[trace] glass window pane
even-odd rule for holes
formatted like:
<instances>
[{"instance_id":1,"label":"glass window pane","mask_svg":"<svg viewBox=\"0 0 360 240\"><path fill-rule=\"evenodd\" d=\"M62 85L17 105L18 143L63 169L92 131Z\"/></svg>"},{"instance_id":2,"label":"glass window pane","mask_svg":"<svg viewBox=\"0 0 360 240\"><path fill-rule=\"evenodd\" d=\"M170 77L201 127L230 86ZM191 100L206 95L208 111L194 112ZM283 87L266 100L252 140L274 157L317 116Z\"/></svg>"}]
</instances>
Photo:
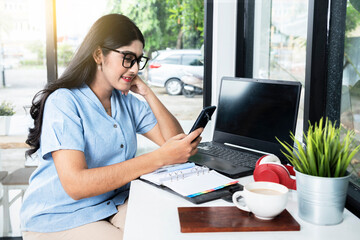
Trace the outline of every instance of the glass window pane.
<instances>
[{"instance_id":1,"label":"glass window pane","mask_svg":"<svg viewBox=\"0 0 360 240\"><path fill-rule=\"evenodd\" d=\"M159 61L160 63L167 64L180 64L180 61L181 55L173 55L169 56Z\"/></svg>"},{"instance_id":2,"label":"glass window pane","mask_svg":"<svg viewBox=\"0 0 360 240\"><path fill-rule=\"evenodd\" d=\"M360 145L360 51L359 47L360 43L360 16L359 9L355 9L353 5L348 1L346 18L344 58L342 95L341 102L341 126L348 130L354 130L355 136L354 146ZM351 181L360 187L360 152L358 152L353 159L350 164L349 170L352 174Z\"/></svg>"},{"instance_id":3,"label":"glass window pane","mask_svg":"<svg viewBox=\"0 0 360 240\"><path fill-rule=\"evenodd\" d=\"M303 121L304 99L305 69L306 51L307 29L308 7L308 1L298 0L289 1L285 0L274 0L272 1L255 1L255 8L254 52L253 73L253 77L263 79L293 80L301 82L303 87L301 97L297 125L296 136L300 141L302 137Z\"/></svg>"},{"instance_id":4,"label":"glass window pane","mask_svg":"<svg viewBox=\"0 0 360 240\"><path fill-rule=\"evenodd\" d=\"M30 122L29 109L33 98L36 93L43 88L47 81L46 60L46 54L45 11L44 0L26 0L20 1L4 0L0 2L0 102L5 101L10 102L15 108L15 115L12 117L9 131L9 135L17 135L26 136Z\"/></svg>"},{"instance_id":5,"label":"glass window pane","mask_svg":"<svg viewBox=\"0 0 360 240\"><path fill-rule=\"evenodd\" d=\"M198 66L202 66L203 64L201 60L201 55L183 55L182 60L182 64L185 65Z\"/></svg>"},{"instance_id":6,"label":"glass window pane","mask_svg":"<svg viewBox=\"0 0 360 240\"><path fill-rule=\"evenodd\" d=\"M143 70L143 78L158 96L162 99L164 104L172 114L180 120L189 120L191 125L202 109L203 101L202 91L203 83L203 70L196 67L183 65L176 60L168 57L170 55L182 55L185 49L197 49L200 54L200 49L203 43L204 9L204 0L183 1L173 0L156 0L152 1L144 0L138 0L136 1L117 1L121 3L114 5L113 11L122 13L132 18L142 31L146 40L145 51L147 56L154 56L158 55L157 59L152 58L149 62L148 67ZM198 82L196 92L186 92L183 88L183 81L189 72L194 75L202 75ZM163 62L159 61L161 59L167 59Z\"/></svg>"},{"instance_id":7,"label":"glass window pane","mask_svg":"<svg viewBox=\"0 0 360 240\"><path fill-rule=\"evenodd\" d=\"M202 86L202 77L198 88L200 90L191 98L187 98L182 94L183 83L181 79L184 76L183 65L181 65L181 54L177 53L170 57L165 58L161 58L162 52L167 52L185 49L198 49L199 53L203 42L204 6L204 0L183 1L171 0L166 1L160 0L150 1L146 0L130 1L119 1L107 0L103 1L91 0L79 0L77 1L67 0L56 1L57 21L58 51L58 71L60 76L92 24L101 16L110 13L121 13L127 16L135 22L144 35L145 41L144 55L151 57L159 56L158 60L165 59L161 61L153 62L150 60L146 68L139 72L139 76L150 85L153 90L161 99L170 112L180 120L189 120L194 121L201 110L203 105ZM174 91L177 95L170 95L167 91L167 86ZM203 75L203 69L196 69L196 75L200 74ZM170 68L166 69L164 66L165 62ZM186 73L190 70L186 68ZM156 72L154 77L152 72Z\"/></svg>"},{"instance_id":8,"label":"glass window pane","mask_svg":"<svg viewBox=\"0 0 360 240\"><path fill-rule=\"evenodd\" d=\"M0 171L7 171L10 173L22 167L37 164L36 160L29 158L25 159L25 151L29 148L25 143L29 127L33 127L33 122L29 112L32 101L35 94L42 89L47 82L46 57L45 8L45 1L41 0L23 0L19 1L9 0L0 0L0 104L5 101L14 107L15 114L6 119L7 124L3 125L5 117L0 116ZM13 199L14 203L10 209L12 225L12 235L17 236L21 235L18 212L21 205L21 199ZM1 219L1 224L9 219ZM10 197L14 193L10 189Z\"/></svg>"},{"instance_id":9,"label":"glass window pane","mask_svg":"<svg viewBox=\"0 0 360 240\"><path fill-rule=\"evenodd\" d=\"M103 15L109 13L108 0L99 1L95 0L79 0L75 1L67 0L63 0L59 1L56 1L56 9L57 51L58 71L58 75L60 76L71 59L74 53L81 43L90 28L95 21Z\"/></svg>"}]
</instances>

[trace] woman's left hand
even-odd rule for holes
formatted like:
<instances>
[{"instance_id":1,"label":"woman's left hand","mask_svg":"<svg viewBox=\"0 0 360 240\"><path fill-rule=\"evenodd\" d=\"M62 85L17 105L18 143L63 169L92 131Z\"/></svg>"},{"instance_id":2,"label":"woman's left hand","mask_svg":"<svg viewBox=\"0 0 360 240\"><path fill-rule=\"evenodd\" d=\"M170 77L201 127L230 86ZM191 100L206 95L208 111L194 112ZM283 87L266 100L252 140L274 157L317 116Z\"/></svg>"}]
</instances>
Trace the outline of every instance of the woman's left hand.
<instances>
[{"instance_id":1,"label":"woman's left hand","mask_svg":"<svg viewBox=\"0 0 360 240\"><path fill-rule=\"evenodd\" d=\"M138 75L132 80L130 90L133 92L141 95L144 96L148 93L149 89L149 88L139 76Z\"/></svg>"}]
</instances>

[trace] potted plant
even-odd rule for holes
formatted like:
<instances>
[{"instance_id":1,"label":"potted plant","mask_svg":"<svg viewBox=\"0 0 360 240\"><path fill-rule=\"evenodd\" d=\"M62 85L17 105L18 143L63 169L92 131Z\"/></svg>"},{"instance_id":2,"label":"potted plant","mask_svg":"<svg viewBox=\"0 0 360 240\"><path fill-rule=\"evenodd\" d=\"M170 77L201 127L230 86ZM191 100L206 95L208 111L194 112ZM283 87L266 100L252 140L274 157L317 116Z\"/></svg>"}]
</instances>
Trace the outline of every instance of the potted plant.
<instances>
[{"instance_id":1,"label":"potted plant","mask_svg":"<svg viewBox=\"0 0 360 240\"><path fill-rule=\"evenodd\" d=\"M15 114L14 107L11 103L4 101L0 104L0 135L8 135L10 126L10 122L11 116Z\"/></svg>"},{"instance_id":2,"label":"potted plant","mask_svg":"<svg viewBox=\"0 0 360 240\"><path fill-rule=\"evenodd\" d=\"M352 142L355 134L353 130L345 131L340 127L336 127L328 118L325 122L321 118L319 123L314 126L310 124L307 134L304 133L304 146L295 138L294 133L290 133L291 137L294 141L294 146L278 140L284 148L282 152L295 168L298 200L299 208L299 215L303 220L320 225L332 225L340 223L343 219L343 212L347 193L347 189L350 175L347 169L351 160L359 150L360 146L357 146L352 150ZM345 133L344 137L339 136L343 130Z\"/></svg>"}]
</instances>

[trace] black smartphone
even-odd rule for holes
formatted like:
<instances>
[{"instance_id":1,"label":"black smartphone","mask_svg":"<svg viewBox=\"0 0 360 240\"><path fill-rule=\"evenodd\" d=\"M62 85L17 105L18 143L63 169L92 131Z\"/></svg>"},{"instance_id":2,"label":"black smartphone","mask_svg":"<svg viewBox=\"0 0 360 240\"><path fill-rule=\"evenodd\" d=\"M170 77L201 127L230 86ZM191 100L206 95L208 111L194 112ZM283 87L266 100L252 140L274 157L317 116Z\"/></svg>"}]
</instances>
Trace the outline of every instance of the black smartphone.
<instances>
[{"instance_id":1,"label":"black smartphone","mask_svg":"<svg viewBox=\"0 0 360 240\"><path fill-rule=\"evenodd\" d=\"M203 109L196 120L189 133L189 134L193 131L199 128L205 128L205 127L209 120L211 120L211 117L214 112L216 108L216 106L210 106L203 108Z\"/></svg>"}]
</instances>

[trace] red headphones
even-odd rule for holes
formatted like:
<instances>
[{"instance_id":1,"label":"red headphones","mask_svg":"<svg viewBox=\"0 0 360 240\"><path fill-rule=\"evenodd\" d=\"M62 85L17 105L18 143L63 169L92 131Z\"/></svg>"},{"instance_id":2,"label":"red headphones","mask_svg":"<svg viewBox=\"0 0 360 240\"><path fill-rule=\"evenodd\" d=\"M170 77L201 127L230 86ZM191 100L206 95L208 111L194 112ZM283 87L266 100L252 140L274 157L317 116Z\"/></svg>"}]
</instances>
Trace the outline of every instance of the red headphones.
<instances>
[{"instance_id":1,"label":"red headphones","mask_svg":"<svg viewBox=\"0 0 360 240\"><path fill-rule=\"evenodd\" d=\"M296 190L296 180L294 171L293 166L287 165L282 165L278 157L274 155L264 155L257 161L255 169L253 175L255 181L263 181L279 183L291 189Z\"/></svg>"}]
</instances>

